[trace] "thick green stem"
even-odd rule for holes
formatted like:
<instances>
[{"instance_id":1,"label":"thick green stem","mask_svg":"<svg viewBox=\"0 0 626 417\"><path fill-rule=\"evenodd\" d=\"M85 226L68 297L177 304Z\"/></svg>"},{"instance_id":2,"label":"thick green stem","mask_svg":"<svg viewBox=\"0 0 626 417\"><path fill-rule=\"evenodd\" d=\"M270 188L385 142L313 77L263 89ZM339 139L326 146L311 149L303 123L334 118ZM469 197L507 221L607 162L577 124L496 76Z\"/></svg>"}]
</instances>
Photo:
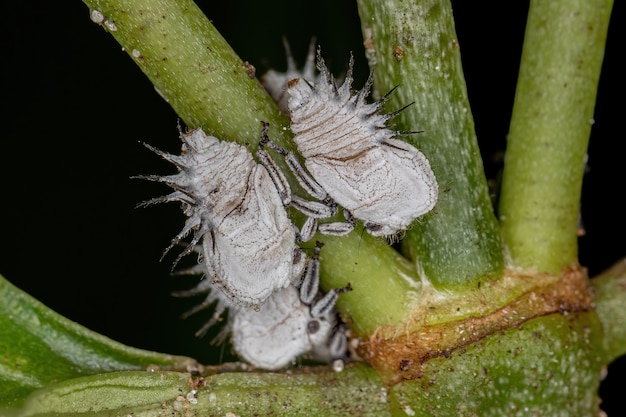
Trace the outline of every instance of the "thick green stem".
<instances>
[{"instance_id":1,"label":"thick green stem","mask_svg":"<svg viewBox=\"0 0 626 417\"><path fill-rule=\"evenodd\" d=\"M472 283L499 275L503 267L503 262L499 231L490 201L476 138L461 65L459 46L455 32L452 11L449 1L435 0L408 2L397 0L372 1L360 0L358 4L361 17L367 56L374 71L377 90L384 92L399 84L398 89L391 95L388 109L395 109L412 102L416 104L397 115L397 130L423 130L423 133L410 135L404 138L421 150L428 157L435 172L440 188L439 201L433 213L416 222L403 241L404 249L436 287Z\"/></svg>"},{"instance_id":2,"label":"thick green stem","mask_svg":"<svg viewBox=\"0 0 626 417\"><path fill-rule=\"evenodd\" d=\"M387 390L380 379L372 369L360 364L355 364L340 372L296 372L292 374L264 373L255 374L236 372L211 375L205 378L194 378L184 373L160 372L117 372L69 380L34 393L22 409L11 414L16 417L57 416L82 416L86 417L123 416L157 417L166 415L199 416L251 416L255 415L294 416L341 416L352 415L377 417L390 415L387 402ZM5 415L6 411L0 409L0 414Z\"/></svg>"},{"instance_id":3,"label":"thick green stem","mask_svg":"<svg viewBox=\"0 0 626 417\"><path fill-rule=\"evenodd\" d=\"M254 68L241 60L192 0L84 0L90 9L91 19L100 25L111 34L150 80L159 94L166 100L190 128L202 127L206 132L224 140L236 141L254 148L261 132L261 119L270 123L270 136L281 144L289 139L288 120L282 115L256 78Z\"/></svg>"},{"instance_id":4,"label":"thick green stem","mask_svg":"<svg viewBox=\"0 0 626 417\"><path fill-rule=\"evenodd\" d=\"M592 312L579 312L566 315L556 313L536 318L523 324L491 335L468 347L428 361L420 369L420 377L400 383L391 388L389 398L394 416L430 417L435 416L474 417L528 416L539 417L590 417L599 415L597 392L601 370L599 338L601 331L597 316Z\"/></svg>"},{"instance_id":5,"label":"thick green stem","mask_svg":"<svg viewBox=\"0 0 626 417\"><path fill-rule=\"evenodd\" d=\"M592 123L595 99L612 4L612 0L545 0L531 2L526 31L518 83L508 141L499 212L504 242L515 265L539 271L558 274L565 268L577 262L577 226L581 188L587 146Z\"/></svg>"},{"instance_id":6,"label":"thick green stem","mask_svg":"<svg viewBox=\"0 0 626 417\"><path fill-rule=\"evenodd\" d=\"M368 337L380 326L397 325L406 321L411 301L420 296L421 284L414 279L416 272L414 266L394 250L390 250L386 243L367 234L361 227L355 232L343 237L320 236L319 240L323 241L325 245L320 255L321 271L326 278L323 284L324 289L345 287L349 285L353 289L339 296L338 308L351 325L352 330L358 335Z\"/></svg>"}]
</instances>

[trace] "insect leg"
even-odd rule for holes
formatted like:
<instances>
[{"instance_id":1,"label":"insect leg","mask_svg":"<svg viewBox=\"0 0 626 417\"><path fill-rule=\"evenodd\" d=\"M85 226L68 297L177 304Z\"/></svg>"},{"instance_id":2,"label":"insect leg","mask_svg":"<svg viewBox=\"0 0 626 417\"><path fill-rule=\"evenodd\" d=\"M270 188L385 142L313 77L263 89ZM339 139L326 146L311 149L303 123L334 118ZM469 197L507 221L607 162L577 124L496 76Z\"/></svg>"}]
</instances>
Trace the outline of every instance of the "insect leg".
<instances>
[{"instance_id":1,"label":"insect leg","mask_svg":"<svg viewBox=\"0 0 626 417\"><path fill-rule=\"evenodd\" d=\"M316 218L312 217L307 217L306 221L305 221L300 230L296 230L297 238L297 242L307 242L311 240L314 236L318 229L318 223Z\"/></svg>"},{"instance_id":2,"label":"insect leg","mask_svg":"<svg viewBox=\"0 0 626 417\"><path fill-rule=\"evenodd\" d=\"M336 222L320 224L318 227L318 229L322 234L334 236L342 236L346 235L352 231L356 223L356 219L354 217L351 212L344 208L343 213L346 222Z\"/></svg>"},{"instance_id":3,"label":"insect leg","mask_svg":"<svg viewBox=\"0 0 626 417\"><path fill-rule=\"evenodd\" d=\"M345 287L337 289L333 289L328 292L311 307L311 316L317 318L327 315L331 312L335 305L339 295L344 292L351 291L352 289L351 285L349 284Z\"/></svg>"},{"instance_id":4,"label":"insect leg","mask_svg":"<svg viewBox=\"0 0 626 417\"><path fill-rule=\"evenodd\" d=\"M285 207L291 203L291 190L288 182L285 176L281 170L268 152L264 149L264 145L267 144L267 132L269 125L262 121L263 125L261 137L257 151L257 157L261 165L266 169L274 184Z\"/></svg>"},{"instance_id":5,"label":"insect leg","mask_svg":"<svg viewBox=\"0 0 626 417\"><path fill-rule=\"evenodd\" d=\"M331 338L330 342L328 345L329 353L332 358L342 358L346 356L347 348L347 337L344 329L340 327L335 330L335 331Z\"/></svg>"},{"instance_id":6,"label":"insect leg","mask_svg":"<svg viewBox=\"0 0 626 417\"><path fill-rule=\"evenodd\" d=\"M319 232L325 235L334 236L344 236L350 233L354 228L354 224L347 222L333 222L327 223L319 224L318 228Z\"/></svg>"},{"instance_id":7,"label":"insect leg","mask_svg":"<svg viewBox=\"0 0 626 417\"><path fill-rule=\"evenodd\" d=\"M336 205L329 206L325 204L319 202L307 200L293 194L291 197L291 201L290 206L294 207L297 210L309 217L320 219L332 217L336 214Z\"/></svg>"},{"instance_id":8,"label":"insect leg","mask_svg":"<svg viewBox=\"0 0 626 417\"><path fill-rule=\"evenodd\" d=\"M328 195L321 185L315 181L311 175L306 171L294 153L286 150L268 138L267 132L269 124L263 121L263 129L260 141L260 147L263 145L273 149L284 157L287 164L299 183L306 192L318 200L325 201L328 199Z\"/></svg>"},{"instance_id":9,"label":"insect leg","mask_svg":"<svg viewBox=\"0 0 626 417\"><path fill-rule=\"evenodd\" d=\"M293 252L293 260L292 279L292 283L298 283L301 279L306 267L307 263L307 257L305 253L301 249L299 246L295 245Z\"/></svg>"},{"instance_id":10,"label":"insect leg","mask_svg":"<svg viewBox=\"0 0 626 417\"><path fill-rule=\"evenodd\" d=\"M319 200L324 201L329 200L329 197L323 188L304 168L296 156L293 152L288 152L281 148L281 150L277 150L284 155L286 163L298 181L298 182L310 195Z\"/></svg>"},{"instance_id":11,"label":"insect leg","mask_svg":"<svg viewBox=\"0 0 626 417\"><path fill-rule=\"evenodd\" d=\"M306 271L302 282L300 286L300 298L303 303L307 304L311 304L311 303L317 295L319 290L319 253L324 243L318 242L317 241L314 254L308 262Z\"/></svg>"}]
</instances>

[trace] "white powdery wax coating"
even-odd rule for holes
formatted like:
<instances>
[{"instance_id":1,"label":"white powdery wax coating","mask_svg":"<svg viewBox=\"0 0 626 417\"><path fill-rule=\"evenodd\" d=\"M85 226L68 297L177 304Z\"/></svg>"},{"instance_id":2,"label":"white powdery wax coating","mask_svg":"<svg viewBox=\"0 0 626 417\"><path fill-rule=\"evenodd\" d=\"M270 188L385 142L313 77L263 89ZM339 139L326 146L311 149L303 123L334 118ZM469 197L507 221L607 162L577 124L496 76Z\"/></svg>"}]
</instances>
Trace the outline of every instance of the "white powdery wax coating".
<instances>
[{"instance_id":1,"label":"white powdery wax coating","mask_svg":"<svg viewBox=\"0 0 626 417\"><path fill-rule=\"evenodd\" d=\"M180 201L188 218L182 232L174 239L174 244L190 232L194 231L193 246L201 239L208 279L235 303L242 303L257 309L275 290L286 287L302 273L302 266L294 262L294 252L297 248L295 232L281 199L266 169L255 162L250 152L243 146L208 136L200 128L182 135L183 144L181 156L175 156L154 150L179 168L179 174L157 178L173 187L176 191L153 202Z\"/></svg>"},{"instance_id":2,"label":"white powdery wax coating","mask_svg":"<svg viewBox=\"0 0 626 417\"><path fill-rule=\"evenodd\" d=\"M99 11L97 10L92 10L90 14L90 19L95 23L100 25L101 24L102 24L105 19L104 15Z\"/></svg>"},{"instance_id":3,"label":"white powdery wax coating","mask_svg":"<svg viewBox=\"0 0 626 417\"><path fill-rule=\"evenodd\" d=\"M232 340L235 351L245 360L258 367L269 370L276 370L290 365L296 357L322 347L326 345L332 333L334 322L331 317L313 318L310 312L310 306L303 303L299 297L298 291L293 285L282 290L275 292L261 308L258 312L251 310L239 310L235 316L232 326Z\"/></svg>"},{"instance_id":4,"label":"white powdery wax coating","mask_svg":"<svg viewBox=\"0 0 626 417\"><path fill-rule=\"evenodd\" d=\"M203 279L192 289L177 293L178 296L193 296L203 293L209 292L205 301L184 315L194 314L214 303L215 311L212 317L197 334L204 334L206 330L222 320L221 314L228 308L228 321L216 339L220 340L227 333L231 333L234 351L244 360L256 367L271 370L282 368L295 362L298 356L305 355L314 359L327 362L333 359L346 357L347 345L341 343L346 334L336 328L337 315L333 305L337 297L324 295L312 307L302 299L295 283L284 289L274 291L258 311L234 303L221 292L214 288L214 284L208 279ZM205 262L201 262L182 273L207 276L208 272ZM309 263L310 273L315 274L319 272L319 262L315 256ZM201 251L197 246L193 251ZM315 316L314 310L318 312Z\"/></svg>"},{"instance_id":5,"label":"white powdery wax coating","mask_svg":"<svg viewBox=\"0 0 626 417\"><path fill-rule=\"evenodd\" d=\"M313 177L324 189L333 200L348 210L358 219L362 220L370 233L377 236L388 236L405 229L418 217L432 210L438 199L438 186L434 174L426 157L414 147L393 137L398 133L385 127L385 123L392 115L378 114L383 101L370 104L365 102L371 82L371 78L364 89L353 95L351 91L352 75L352 61L344 82L338 89L318 52L318 66L321 72L320 81L314 85L301 78L293 80L287 85L290 98L288 102L295 142L300 153L305 159L305 165Z\"/></svg>"}]
</instances>

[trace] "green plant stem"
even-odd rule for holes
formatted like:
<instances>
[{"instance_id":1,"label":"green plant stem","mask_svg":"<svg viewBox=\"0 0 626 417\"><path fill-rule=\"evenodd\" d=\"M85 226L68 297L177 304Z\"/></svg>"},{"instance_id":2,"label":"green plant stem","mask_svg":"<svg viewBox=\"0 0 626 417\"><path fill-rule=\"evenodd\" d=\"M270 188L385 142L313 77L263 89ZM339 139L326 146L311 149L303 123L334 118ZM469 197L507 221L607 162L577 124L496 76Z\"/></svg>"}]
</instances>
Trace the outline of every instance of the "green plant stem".
<instances>
[{"instance_id":1,"label":"green plant stem","mask_svg":"<svg viewBox=\"0 0 626 417\"><path fill-rule=\"evenodd\" d=\"M261 132L261 120L270 122L270 136L277 142L283 144L289 140L289 121L279 112L274 103L255 77L254 69L241 60L192 0L84 0L92 16L98 11L105 20L98 23L113 36L153 84L155 88L190 128L202 127L206 132L224 140L236 141L254 150Z\"/></svg>"},{"instance_id":2,"label":"green plant stem","mask_svg":"<svg viewBox=\"0 0 626 417\"><path fill-rule=\"evenodd\" d=\"M20 402L25 395L50 383L88 374L135 369L145 369L150 366L157 366L167 369L177 369L186 370L188 366L201 367L195 361L187 357L162 354L128 347L87 329L50 310L39 302L12 285L0 275L0 405L14 405Z\"/></svg>"},{"instance_id":3,"label":"green plant stem","mask_svg":"<svg viewBox=\"0 0 626 417\"><path fill-rule=\"evenodd\" d=\"M445 416L468 417L533 416L537 417L574 416L590 417L599 415L597 394L602 366L599 353L601 349L601 326L594 312L579 312L563 315L558 313L535 318L519 326L493 334L466 348L452 353L446 357L434 358L422 365L420 378L400 383L391 388L389 395L393 416L413 415L417 417Z\"/></svg>"},{"instance_id":4,"label":"green plant stem","mask_svg":"<svg viewBox=\"0 0 626 417\"><path fill-rule=\"evenodd\" d=\"M581 186L599 76L612 4L612 0L559 0L555 1L532 1L529 12L520 70L508 141L499 212L504 241L514 265L543 272L558 274L565 268L577 262L577 227Z\"/></svg>"},{"instance_id":5,"label":"green plant stem","mask_svg":"<svg viewBox=\"0 0 626 417\"><path fill-rule=\"evenodd\" d=\"M398 130L423 130L423 133L410 135L402 138L417 147L429 158L440 188L439 201L434 211L416 222L403 241L403 248L436 287L447 287L460 284L469 284L500 275L504 264L497 221L494 216L476 138L462 70L459 46L455 33L452 11L449 1L435 0L412 2L397 0L358 0L367 54L378 91L385 92L395 86L399 86L389 98L388 109L398 108L412 102L416 103L396 117Z\"/></svg>"},{"instance_id":6,"label":"green plant stem","mask_svg":"<svg viewBox=\"0 0 626 417\"><path fill-rule=\"evenodd\" d=\"M118 372L73 379L36 392L27 401L25 407L13 415L17 417L56 416L70 416L99 417L115 415L150 416L178 415L193 416L223 416L227 415L248 416L256 415L307 416L313 415L332 416L358 415L363 416L388 416L387 390L380 379L372 369L362 364L353 364L341 372L295 372L291 375L272 373L261 373L255 374L239 372L212 375L205 378L192 378L190 374L166 372Z\"/></svg>"},{"instance_id":7,"label":"green plant stem","mask_svg":"<svg viewBox=\"0 0 626 417\"><path fill-rule=\"evenodd\" d=\"M410 301L418 297L422 285L414 279L416 275L415 267L395 250L387 250L389 246L385 242L371 236L360 227L348 236L338 237L320 236L319 240L326 243L320 254L320 268L326 279L323 284L323 289L340 288L350 285L352 290L344 293L339 297L337 305L343 315L351 325L351 329L359 336L368 337L380 326L401 324L406 320ZM334 250L326 250L330 246Z\"/></svg>"},{"instance_id":8,"label":"green plant stem","mask_svg":"<svg viewBox=\"0 0 626 417\"><path fill-rule=\"evenodd\" d=\"M604 335L603 339L605 354L604 363L609 363L626 353L626 257L618 262L609 269L593 279L591 281L594 293L594 303L604 331Z\"/></svg>"}]
</instances>

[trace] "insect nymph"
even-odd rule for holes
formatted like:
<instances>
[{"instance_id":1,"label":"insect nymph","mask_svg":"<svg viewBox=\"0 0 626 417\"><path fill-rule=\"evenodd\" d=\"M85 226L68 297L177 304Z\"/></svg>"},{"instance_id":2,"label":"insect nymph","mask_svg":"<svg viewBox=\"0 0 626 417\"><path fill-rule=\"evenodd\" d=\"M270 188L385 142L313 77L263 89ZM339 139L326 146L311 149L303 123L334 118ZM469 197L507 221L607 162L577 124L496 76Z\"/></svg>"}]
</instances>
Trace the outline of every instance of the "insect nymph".
<instances>
[{"instance_id":1,"label":"insect nymph","mask_svg":"<svg viewBox=\"0 0 626 417\"><path fill-rule=\"evenodd\" d=\"M276 290L287 287L302 274L306 260L296 243L296 231L287 215L282 199L265 167L257 163L245 147L206 135L200 128L180 135L183 142L181 155L171 155L148 146L152 150L177 167L179 171L176 175L141 177L170 185L175 191L165 196L151 200L144 204L175 201L180 202L188 218L183 229L172 241L166 252L187 235L193 232L191 242L179 258L192 251L197 244L201 243L208 276L213 286L221 290L235 303L241 303L256 309Z\"/></svg>"},{"instance_id":2,"label":"insect nymph","mask_svg":"<svg viewBox=\"0 0 626 417\"><path fill-rule=\"evenodd\" d=\"M338 327L337 314L334 307L340 293L350 288L332 290L325 294L320 293L316 284L313 288L296 287L301 284L297 282L284 288L274 291L258 311L234 303L213 287L213 282L209 279L202 279L195 288L174 293L177 296L188 297L208 293L204 302L185 313L185 318L214 304L215 312L212 317L195 335L203 336L209 328L219 322L223 313L228 309L228 322L214 341L219 341L230 332L234 350L242 359L259 368L270 370L281 369L295 362L296 358L304 355L316 360L325 361L346 358L347 347L346 334ZM314 255L308 260L304 281L315 282L319 281L319 250L322 244L317 244ZM201 255L199 263L193 267L179 272L179 274L202 275L206 278L209 272ZM201 247L196 247L194 251L202 251Z\"/></svg>"},{"instance_id":3,"label":"insect nymph","mask_svg":"<svg viewBox=\"0 0 626 417\"><path fill-rule=\"evenodd\" d=\"M148 201L144 204L175 201L180 202L188 218L183 229L172 241L166 252L188 234L193 233L190 243L177 259L193 251L200 254L199 263L186 272L205 276L195 288L174 294L185 297L209 292L203 302L188 312L187 316L215 304L215 314L196 334L201 335L220 319L221 314L228 308L230 318L225 331L231 331L234 350L244 359L256 366L267 369L279 369L293 362L297 356L310 353L321 359L342 357L346 351L345 334L336 330L336 313L333 307L340 291L334 290L322 296L318 291L320 243L316 246L315 255L309 260L296 243L303 237L288 219L285 206L292 203L310 215L324 217L332 215L333 208L292 195L288 183L267 152L260 146L256 154L265 165L257 163L245 147L206 135L200 128L180 135L183 143L181 155L171 155L145 145L179 169L176 175L140 177L170 185L175 191L165 196ZM308 239L316 232L313 226L306 234ZM264 123L262 137L266 135L268 125Z\"/></svg>"},{"instance_id":4,"label":"insect nymph","mask_svg":"<svg viewBox=\"0 0 626 417\"><path fill-rule=\"evenodd\" d=\"M294 140L298 150L304 159L306 168L328 196L362 222L368 231L374 236L385 236L392 235L407 228L416 218L430 211L436 205L438 194L437 181L425 156L413 146L394 137L401 133L386 128L386 122L398 113L379 114L382 104L391 92L378 101L371 104L364 102L373 82L371 74L363 89L354 95L351 90L353 60L351 60L345 80L341 86L337 87L318 50L318 67L321 74L320 81L314 84L301 77L289 81L287 91L290 97L288 103ZM325 199L325 195L315 194L315 190L309 190L317 199Z\"/></svg>"},{"instance_id":5,"label":"insect nymph","mask_svg":"<svg viewBox=\"0 0 626 417\"><path fill-rule=\"evenodd\" d=\"M258 367L271 370L282 368L294 362L295 358L304 354L311 354L315 358L324 359L339 358L345 355L345 342L338 348L331 347L336 337L345 339L345 335L335 331L336 321L335 322L334 300L322 300L311 306L303 302L295 286L291 286L274 293L261 308L259 312L249 311L240 311L235 314L231 330L234 349L242 358ZM326 351L330 351L328 358L324 357ZM331 298L337 293L330 293Z\"/></svg>"}]
</instances>

